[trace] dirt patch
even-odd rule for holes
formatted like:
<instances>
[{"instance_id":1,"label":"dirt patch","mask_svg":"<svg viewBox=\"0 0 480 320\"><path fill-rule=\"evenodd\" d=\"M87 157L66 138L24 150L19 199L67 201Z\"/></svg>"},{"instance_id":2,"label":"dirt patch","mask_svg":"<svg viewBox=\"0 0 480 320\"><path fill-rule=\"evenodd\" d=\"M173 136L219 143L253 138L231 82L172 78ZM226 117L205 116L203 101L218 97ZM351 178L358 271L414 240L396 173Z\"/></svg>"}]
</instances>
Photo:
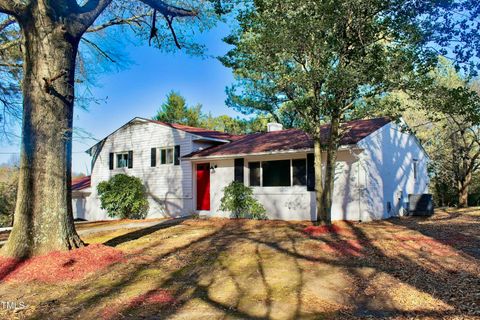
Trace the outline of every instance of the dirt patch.
<instances>
[{"instance_id":1,"label":"dirt patch","mask_svg":"<svg viewBox=\"0 0 480 320\"><path fill-rule=\"evenodd\" d=\"M1 281L8 282L12 281L19 282L28 282L34 280L49 283L56 283L64 281L77 281L83 279L89 274L99 271L114 263L122 261L124 258L122 251L102 245L97 244L67 252L53 252L47 255L40 256L25 260L20 260L4 258L0 258L0 277Z\"/></svg>"}]
</instances>

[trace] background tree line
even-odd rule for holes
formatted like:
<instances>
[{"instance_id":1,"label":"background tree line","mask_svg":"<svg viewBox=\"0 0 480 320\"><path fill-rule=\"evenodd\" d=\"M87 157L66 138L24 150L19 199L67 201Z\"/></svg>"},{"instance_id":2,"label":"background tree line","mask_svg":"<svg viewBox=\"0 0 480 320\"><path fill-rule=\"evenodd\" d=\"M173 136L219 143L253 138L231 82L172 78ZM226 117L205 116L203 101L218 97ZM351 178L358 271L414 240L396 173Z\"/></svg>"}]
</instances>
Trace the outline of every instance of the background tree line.
<instances>
[{"instance_id":1,"label":"background tree line","mask_svg":"<svg viewBox=\"0 0 480 320\"><path fill-rule=\"evenodd\" d=\"M301 127L301 124L295 112L291 112L286 108L281 108L277 113L273 114L266 112L251 114L249 118L231 117L227 115L214 116L210 113L203 112L202 105L198 104L193 106L189 106L184 98L180 93L172 91L167 95L166 100L152 119L164 122L175 123L235 134L245 134L259 132L266 132L268 122L278 122L283 124L285 128Z\"/></svg>"}]
</instances>

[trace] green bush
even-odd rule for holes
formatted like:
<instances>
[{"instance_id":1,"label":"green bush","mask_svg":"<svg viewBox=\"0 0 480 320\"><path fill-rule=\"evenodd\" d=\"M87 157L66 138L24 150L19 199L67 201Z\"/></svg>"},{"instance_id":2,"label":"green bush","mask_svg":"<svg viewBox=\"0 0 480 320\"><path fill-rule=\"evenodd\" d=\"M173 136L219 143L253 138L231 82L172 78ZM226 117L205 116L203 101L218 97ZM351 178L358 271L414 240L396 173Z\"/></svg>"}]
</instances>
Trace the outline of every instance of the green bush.
<instances>
[{"instance_id":1,"label":"green bush","mask_svg":"<svg viewBox=\"0 0 480 320\"><path fill-rule=\"evenodd\" d=\"M144 219L148 212L149 206L145 189L140 179L123 174L114 175L109 181L102 182L96 187L101 201L101 208L106 210L109 217L117 217L123 219Z\"/></svg>"},{"instance_id":2,"label":"green bush","mask_svg":"<svg viewBox=\"0 0 480 320\"><path fill-rule=\"evenodd\" d=\"M242 183L236 182L234 181L223 189L224 195L221 200L220 210L228 212L231 212L234 218L247 218L261 220L267 219L266 210L253 196L253 192L252 188L246 186Z\"/></svg>"}]
</instances>

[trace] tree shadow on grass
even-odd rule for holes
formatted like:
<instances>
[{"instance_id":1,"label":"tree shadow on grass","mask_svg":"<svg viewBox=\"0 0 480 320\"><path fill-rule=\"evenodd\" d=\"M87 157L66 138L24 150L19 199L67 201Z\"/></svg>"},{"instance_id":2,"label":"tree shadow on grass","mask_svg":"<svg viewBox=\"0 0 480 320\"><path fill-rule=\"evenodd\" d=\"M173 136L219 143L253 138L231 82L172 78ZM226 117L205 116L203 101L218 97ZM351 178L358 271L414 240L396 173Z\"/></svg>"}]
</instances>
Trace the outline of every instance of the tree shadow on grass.
<instances>
[{"instance_id":1,"label":"tree shadow on grass","mask_svg":"<svg viewBox=\"0 0 480 320\"><path fill-rule=\"evenodd\" d=\"M424 236L431 238L446 246L452 247L461 252L478 260L480 259L480 241L478 237L480 233L480 216L475 216L464 213L452 212L442 212L442 216L435 216L426 218L420 217L397 218L389 220L392 224L404 227L417 232Z\"/></svg>"},{"instance_id":2,"label":"tree shadow on grass","mask_svg":"<svg viewBox=\"0 0 480 320\"><path fill-rule=\"evenodd\" d=\"M68 319L82 317L84 311L95 307L103 302L108 305L113 303L111 299L123 291L128 289L128 287L134 285L140 275L145 271L180 253L187 251L186 255L191 259L198 252L190 250L194 247L200 246L203 250L216 238L218 233L221 233L223 228L199 237L183 245L174 248L152 259L150 259L126 266L124 263L118 263L112 266L107 270L95 275L95 278L89 278L81 284L74 287L65 294L55 299L52 306L52 300L45 303L48 307L45 311L40 305L39 311L33 317L37 318ZM112 283L106 286L102 282L95 288L95 284L90 281L100 277L106 281L109 277L113 277ZM127 257L127 260L135 259L140 256L150 248L150 246ZM77 304L69 308L61 305L61 301L74 300L80 301ZM82 298L85 292L93 293L86 299ZM52 307L58 311L53 318L51 312ZM123 272L113 274L118 267ZM124 309L118 309L115 313L120 313ZM152 283L158 280L152 277ZM112 319L117 317L113 313ZM111 318L110 316L105 316L102 318ZM123 269L128 267L128 270Z\"/></svg>"},{"instance_id":3,"label":"tree shadow on grass","mask_svg":"<svg viewBox=\"0 0 480 320\"><path fill-rule=\"evenodd\" d=\"M115 247L123 243L136 240L143 237L147 236L157 231L178 225L184 222L188 218L179 218L177 219L173 219L161 222L157 224L150 227L144 228L122 235L109 240L104 243L105 245Z\"/></svg>"},{"instance_id":4,"label":"tree shadow on grass","mask_svg":"<svg viewBox=\"0 0 480 320\"><path fill-rule=\"evenodd\" d=\"M305 317L316 318L349 318L426 317L465 316L472 315L471 306L465 304L465 291L475 295L475 289L471 285L480 281L478 275L464 270L461 275L452 274L443 265L432 269L428 266L436 263L439 257L427 256L411 256L398 252L390 252L376 242L377 230L366 233L363 227L356 224L347 224L350 235L342 235L334 233L319 237L314 237L304 233L302 224L282 222L259 222L253 227L242 221L228 221L210 231L149 260L133 263L119 275L112 275L110 269L95 277L115 276L114 284L103 285L87 280L84 284L76 286L66 294L56 299L59 312L55 317L59 319L66 319L83 317L100 305L112 304L120 293L130 292L131 288L145 277L144 273L156 268L169 266L161 276L156 277L148 273L149 286L141 289L148 294L139 294L146 299L143 303L130 303L120 299L113 309L109 319L168 318L175 315L202 316L200 306L211 308L203 316L214 318L270 319L278 316L278 286L284 279L275 279L283 269L280 263L289 264L284 270L290 274L287 292L292 298L280 301L291 303L288 315L293 319ZM354 279L352 295L345 296L354 307L346 312L309 312L309 303L321 304L323 296L316 296L314 300L304 300L306 282L313 276L304 277L310 265L312 269L327 266L342 270ZM396 280L393 285L404 284L420 292L425 293L453 308L441 311L418 307L413 310L398 310L393 297L376 290L372 293L367 292L371 286L379 286L378 276L386 275ZM168 303L151 301L148 297L151 293L167 291L171 296ZM330 249L334 254L317 252L304 246L305 241ZM261 299L257 303L262 304L260 311L252 311L244 300ZM231 297L220 297L228 280L234 293ZM261 298L252 296L251 288L260 287L262 292ZM52 305L49 309L35 314L37 318L51 315ZM71 299L78 302L68 308L59 304ZM143 251L155 252L159 243L148 246ZM237 263L244 255L249 258L247 265ZM85 292L90 292L88 298L79 299ZM249 251L241 251L245 244L249 246ZM180 265L171 265L171 258ZM141 256L143 252L135 252L136 256ZM377 225L378 231L384 227ZM365 269L372 270L365 274ZM181 233L192 231L187 229Z\"/></svg>"},{"instance_id":5,"label":"tree shadow on grass","mask_svg":"<svg viewBox=\"0 0 480 320\"><path fill-rule=\"evenodd\" d=\"M477 314L473 307L475 295L480 294L479 286L474 284L480 283L480 278L478 274L465 270L457 272L439 265L436 260L444 258L428 252L422 252L417 248L410 248L414 254L418 252L418 256L413 257L394 250L387 252L375 243L377 239L370 237L356 223L347 223L354 236L355 241L361 245L362 256L346 255L338 260L313 258L313 261L321 261L344 268L355 278L358 285L355 302L356 308L352 315L356 317L425 316L446 316L450 315L463 316ZM402 283L406 284L443 302L447 305L453 306L455 310L440 312L425 310L405 311L397 310L387 299L376 296L376 303L372 305L372 297L365 293L372 279L379 273L383 273L396 279ZM334 233L327 237L317 238L309 236L311 239L315 239L324 243L341 254L359 252L358 248L345 238ZM358 271L362 268L370 268L376 271L372 275L366 276ZM312 260L310 256L296 254L298 258ZM465 293L470 292L470 299L466 299ZM298 230L297 225L293 228Z\"/></svg>"},{"instance_id":6,"label":"tree shadow on grass","mask_svg":"<svg viewBox=\"0 0 480 320\"><path fill-rule=\"evenodd\" d=\"M269 283L269 272L265 265L269 263L269 255L263 257L261 252L267 249L283 256L287 259L292 259L297 267L288 271L296 273L300 280L294 289L296 300L291 319L302 318L302 292L305 285L304 280L302 262L308 261L317 264L323 264L342 269L354 280L355 292L351 297L351 304L355 307L346 313L315 313L308 316L332 318L348 318L429 317L462 316L475 315L470 302L465 303L464 293L475 289L471 286L480 281L478 275L464 271L460 277L439 266L435 269L430 269L427 264L436 264L436 258L423 256L419 260L428 260L426 264L404 253L386 252L356 224L348 223L352 235L348 238L335 233L319 238L306 236L308 240L318 241L336 252L335 256L311 254L300 249L298 244L305 236L297 224L290 224L290 230L280 237L272 231L272 227L259 226L260 232L247 232L238 222L238 227L227 234L220 235L216 242L217 246L216 250L225 253L230 245L246 240L254 244L258 271L262 278L257 285L266 287L267 295L264 299L267 308L265 314L260 316L247 312L239 307L239 298L231 303L223 303L211 296L212 283L206 284L200 283L200 276L207 271L203 269L198 273L185 279L179 274L174 275L162 285L168 287L185 280L185 287L195 288L191 296L176 307L159 313L153 309L149 315L160 315L165 318L176 313L178 309L192 299L198 299L228 316L253 319L271 319L274 300L272 290ZM379 279L384 275L390 277L401 283L428 295L454 308L439 311L420 307L405 310L396 303L394 296L378 292L368 293L369 289L379 285ZM135 313L139 309L132 308L128 311ZM371 274L365 273L365 269L372 270ZM185 292L177 292L177 296L182 296ZM242 297L247 294L239 289ZM280 227L289 223L279 223ZM213 266L213 262L209 259L209 265ZM360 249L355 243L360 243ZM229 277L236 278L231 273ZM240 287L237 280L236 287Z\"/></svg>"}]
</instances>

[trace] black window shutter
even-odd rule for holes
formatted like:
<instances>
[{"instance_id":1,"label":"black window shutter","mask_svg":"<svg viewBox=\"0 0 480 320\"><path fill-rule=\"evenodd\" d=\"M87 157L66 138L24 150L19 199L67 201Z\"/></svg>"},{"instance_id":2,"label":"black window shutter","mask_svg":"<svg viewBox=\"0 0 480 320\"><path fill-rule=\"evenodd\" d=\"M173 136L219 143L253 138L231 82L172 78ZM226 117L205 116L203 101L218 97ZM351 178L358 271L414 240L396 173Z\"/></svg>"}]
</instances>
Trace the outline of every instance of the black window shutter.
<instances>
[{"instance_id":1,"label":"black window shutter","mask_svg":"<svg viewBox=\"0 0 480 320\"><path fill-rule=\"evenodd\" d=\"M235 159L234 179L234 181L242 183L244 183L244 159L242 158L238 158L240 159Z\"/></svg>"},{"instance_id":2,"label":"black window shutter","mask_svg":"<svg viewBox=\"0 0 480 320\"><path fill-rule=\"evenodd\" d=\"M308 154L307 157L307 190L310 191L315 191L315 161L314 154Z\"/></svg>"},{"instance_id":3,"label":"black window shutter","mask_svg":"<svg viewBox=\"0 0 480 320\"><path fill-rule=\"evenodd\" d=\"M131 168L129 169L133 168L133 151L129 151L128 154L128 168Z\"/></svg>"},{"instance_id":4,"label":"black window shutter","mask_svg":"<svg viewBox=\"0 0 480 320\"><path fill-rule=\"evenodd\" d=\"M112 170L114 169L114 153L109 153L109 169Z\"/></svg>"},{"instance_id":5,"label":"black window shutter","mask_svg":"<svg viewBox=\"0 0 480 320\"><path fill-rule=\"evenodd\" d=\"M154 148L151 148L151 167L156 167L156 150L158 149Z\"/></svg>"},{"instance_id":6,"label":"black window shutter","mask_svg":"<svg viewBox=\"0 0 480 320\"><path fill-rule=\"evenodd\" d=\"M180 165L180 145L176 145L175 147L174 154L174 165Z\"/></svg>"}]
</instances>

